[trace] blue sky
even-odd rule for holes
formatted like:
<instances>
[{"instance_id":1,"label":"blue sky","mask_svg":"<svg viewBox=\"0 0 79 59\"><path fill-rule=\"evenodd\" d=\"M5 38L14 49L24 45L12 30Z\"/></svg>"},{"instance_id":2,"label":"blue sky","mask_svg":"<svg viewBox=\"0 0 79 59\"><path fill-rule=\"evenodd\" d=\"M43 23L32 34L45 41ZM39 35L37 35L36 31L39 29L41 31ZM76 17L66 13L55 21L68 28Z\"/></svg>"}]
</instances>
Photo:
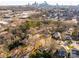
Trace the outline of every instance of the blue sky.
<instances>
[{"instance_id":1,"label":"blue sky","mask_svg":"<svg viewBox=\"0 0 79 59\"><path fill-rule=\"evenodd\" d=\"M55 5L57 3L61 5L63 4L64 5L78 5L79 4L79 0L0 0L0 5L25 5L29 2L30 3L32 3L36 1L39 3L43 3L41 2L46 1L50 4L54 4Z\"/></svg>"}]
</instances>

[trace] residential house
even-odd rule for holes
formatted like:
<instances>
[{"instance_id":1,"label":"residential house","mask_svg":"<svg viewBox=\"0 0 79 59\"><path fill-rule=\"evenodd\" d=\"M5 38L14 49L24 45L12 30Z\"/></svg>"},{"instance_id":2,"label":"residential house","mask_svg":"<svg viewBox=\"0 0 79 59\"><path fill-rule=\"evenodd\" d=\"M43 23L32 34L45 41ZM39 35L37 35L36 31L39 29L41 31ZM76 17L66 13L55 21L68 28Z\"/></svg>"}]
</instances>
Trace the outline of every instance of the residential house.
<instances>
[{"instance_id":1,"label":"residential house","mask_svg":"<svg viewBox=\"0 0 79 59\"><path fill-rule=\"evenodd\" d=\"M61 39L61 33L57 32L54 32L52 35L52 37L57 39Z\"/></svg>"}]
</instances>

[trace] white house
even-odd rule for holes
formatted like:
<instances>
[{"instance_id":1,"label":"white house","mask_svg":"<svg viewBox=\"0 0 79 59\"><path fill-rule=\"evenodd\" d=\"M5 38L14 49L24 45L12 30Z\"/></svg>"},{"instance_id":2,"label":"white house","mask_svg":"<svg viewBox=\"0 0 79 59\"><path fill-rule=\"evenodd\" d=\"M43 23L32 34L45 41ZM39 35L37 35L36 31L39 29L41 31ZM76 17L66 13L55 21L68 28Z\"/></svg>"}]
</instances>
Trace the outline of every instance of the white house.
<instances>
[{"instance_id":1,"label":"white house","mask_svg":"<svg viewBox=\"0 0 79 59\"><path fill-rule=\"evenodd\" d=\"M29 13L27 12L22 12L19 16L19 18L25 19L25 18L29 17Z\"/></svg>"},{"instance_id":2,"label":"white house","mask_svg":"<svg viewBox=\"0 0 79 59\"><path fill-rule=\"evenodd\" d=\"M78 23L77 19L73 18L72 21L73 23L77 24Z\"/></svg>"},{"instance_id":3,"label":"white house","mask_svg":"<svg viewBox=\"0 0 79 59\"><path fill-rule=\"evenodd\" d=\"M59 32L55 32L53 35L53 37L61 39L61 34Z\"/></svg>"},{"instance_id":4,"label":"white house","mask_svg":"<svg viewBox=\"0 0 79 59\"><path fill-rule=\"evenodd\" d=\"M0 20L0 24L7 25L8 23L9 22L1 21Z\"/></svg>"}]
</instances>

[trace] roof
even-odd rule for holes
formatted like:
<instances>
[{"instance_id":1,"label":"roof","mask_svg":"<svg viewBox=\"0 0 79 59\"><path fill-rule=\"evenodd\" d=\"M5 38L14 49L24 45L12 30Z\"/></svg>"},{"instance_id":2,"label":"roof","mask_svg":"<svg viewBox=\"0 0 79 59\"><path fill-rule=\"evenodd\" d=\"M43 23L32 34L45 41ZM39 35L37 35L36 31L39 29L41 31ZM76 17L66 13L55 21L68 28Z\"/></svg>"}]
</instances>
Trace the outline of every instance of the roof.
<instances>
[{"instance_id":1,"label":"roof","mask_svg":"<svg viewBox=\"0 0 79 59\"><path fill-rule=\"evenodd\" d=\"M5 32L1 32L0 35L3 35L8 33L6 30Z\"/></svg>"},{"instance_id":2,"label":"roof","mask_svg":"<svg viewBox=\"0 0 79 59\"><path fill-rule=\"evenodd\" d=\"M6 24L4 25L8 24L8 22L2 21L0 21L0 24Z\"/></svg>"}]
</instances>

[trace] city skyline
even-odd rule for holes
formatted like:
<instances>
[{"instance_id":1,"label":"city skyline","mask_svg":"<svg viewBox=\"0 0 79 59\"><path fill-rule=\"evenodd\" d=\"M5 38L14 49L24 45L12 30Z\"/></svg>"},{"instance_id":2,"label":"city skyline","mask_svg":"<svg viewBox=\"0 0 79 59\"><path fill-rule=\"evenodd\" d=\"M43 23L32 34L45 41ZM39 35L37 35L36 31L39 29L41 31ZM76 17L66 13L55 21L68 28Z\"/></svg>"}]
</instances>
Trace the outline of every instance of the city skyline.
<instances>
[{"instance_id":1,"label":"city skyline","mask_svg":"<svg viewBox=\"0 0 79 59\"><path fill-rule=\"evenodd\" d=\"M62 5L79 5L79 0L0 0L0 5L25 5L29 3L31 4L35 2L36 1L38 3L44 3L42 2L47 1L48 4L55 5L57 4Z\"/></svg>"}]
</instances>

